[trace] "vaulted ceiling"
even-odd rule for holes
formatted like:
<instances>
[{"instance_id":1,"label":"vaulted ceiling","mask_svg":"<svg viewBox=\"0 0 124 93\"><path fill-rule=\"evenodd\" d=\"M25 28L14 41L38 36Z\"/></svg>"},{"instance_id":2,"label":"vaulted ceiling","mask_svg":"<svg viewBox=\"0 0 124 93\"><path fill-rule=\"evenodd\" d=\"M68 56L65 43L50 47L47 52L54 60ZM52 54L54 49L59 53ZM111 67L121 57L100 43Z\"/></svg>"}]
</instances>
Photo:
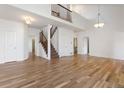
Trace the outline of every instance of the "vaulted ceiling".
<instances>
[{"instance_id":1,"label":"vaulted ceiling","mask_svg":"<svg viewBox=\"0 0 124 93\"><path fill-rule=\"evenodd\" d=\"M100 5L101 19L104 20L105 26L110 27L117 29L121 29L124 28L123 23L124 25L124 5ZM46 19L47 18L41 18L40 16L32 14L28 12L23 11L12 7L10 7L7 5L0 5L0 18L8 19L8 20L10 19L11 20L24 21L22 18L22 16L28 15L32 15L35 19L38 19L34 21L32 25L37 27L41 27L42 24L54 23L54 21ZM82 16L91 21L92 24L94 24L97 20L98 5L90 5L74 4L76 5L72 5L73 12L74 11L78 13Z\"/></svg>"},{"instance_id":2,"label":"vaulted ceiling","mask_svg":"<svg viewBox=\"0 0 124 93\"><path fill-rule=\"evenodd\" d=\"M112 18L110 17L115 18L119 18L117 17L122 15L123 12L124 14L124 5L90 5L84 4L86 5L78 4L74 4L76 5L72 5L74 11L75 11L84 17L91 20L95 20L97 17L98 10L98 6L100 6L100 11L103 18L109 17Z\"/></svg>"},{"instance_id":3,"label":"vaulted ceiling","mask_svg":"<svg viewBox=\"0 0 124 93\"><path fill-rule=\"evenodd\" d=\"M115 27L117 29L123 28L124 26L123 27L124 21L124 5L100 5L101 20L103 20L106 26L113 27L113 28ZM73 12L74 11L78 13L82 16L86 18L87 19L91 20L92 24L93 24L97 21L98 5L93 5L87 4L89 5L85 4L86 5L80 4L74 4L76 5L72 5Z\"/></svg>"}]
</instances>

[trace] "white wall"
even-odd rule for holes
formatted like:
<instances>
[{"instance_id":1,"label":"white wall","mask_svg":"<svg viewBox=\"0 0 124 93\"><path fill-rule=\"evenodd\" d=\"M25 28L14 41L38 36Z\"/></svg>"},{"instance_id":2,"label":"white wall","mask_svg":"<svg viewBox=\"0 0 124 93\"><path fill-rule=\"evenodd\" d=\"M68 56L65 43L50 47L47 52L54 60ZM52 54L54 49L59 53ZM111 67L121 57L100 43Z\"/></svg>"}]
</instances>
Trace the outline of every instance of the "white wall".
<instances>
[{"instance_id":1,"label":"white wall","mask_svg":"<svg viewBox=\"0 0 124 93\"><path fill-rule=\"evenodd\" d=\"M124 38L124 33L123 31L114 29L114 26L112 29L111 25L109 28L109 26L98 30L97 29L93 29L89 31L83 32L78 33L78 46L79 44L78 48L79 54L84 54L83 49L83 37L88 36L89 38L90 55L94 56L103 57L118 59L120 59L124 60L124 42L123 44Z\"/></svg>"},{"instance_id":2,"label":"white wall","mask_svg":"<svg viewBox=\"0 0 124 93\"><path fill-rule=\"evenodd\" d=\"M49 61L50 59L51 61L51 43L50 39L51 41L50 36L50 30L52 26L52 25L49 24L47 27L47 31L48 35L47 34L48 40L47 38L48 43L47 41L48 45L48 56L47 56Z\"/></svg>"},{"instance_id":3,"label":"white wall","mask_svg":"<svg viewBox=\"0 0 124 93\"><path fill-rule=\"evenodd\" d=\"M74 31L68 29L66 28L60 27L58 28L59 34L59 55L60 57L65 56L72 56L74 53L73 47L73 43Z\"/></svg>"},{"instance_id":4,"label":"white wall","mask_svg":"<svg viewBox=\"0 0 124 93\"><path fill-rule=\"evenodd\" d=\"M5 56L4 50L5 46L4 41L5 36L4 38L4 32L0 30L0 63L4 63L4 54Z\"/></svg>"},{"instance_id":5,"label":"white wall","mask_svg":"<svg viewBox=\"0 0 124 93\"><path fill-rule=\"evenodd\" d=\"M124 60L124 51L123 53L124 49L124 32L115 32L114 35L113 46L112 50L113 56L112 57L117 59L121 59Z\"/></svg>"},{"instance_id":6,"label":"white wall","mask_svg":"<svg viewBox=\"0 0 124 93\"><path fill-rule=\"evenodd\" d=\"M20 8L34 13L41 15L50 16L51 14L51 5L49 4L12 4L12 6Z\"/></svg>"},{"instance_id":7,"label":"white wall","mask_svg":"<svg viewBox=\"0 0 124 93\"><path fill-rule=\"evenodd\" d=\"M1 33L0 40L0 45L1 49L0 51L0 55L4 55L4 58L2 59L5 59L5 56L9 56L6 52L9 52L7 51L6 51L6 47L5 47L7 43L6 41L5 43L6 37L7 36L5 36L7 32L11 32L10 31L15 33L16 37L16 41L15 44L12 44L16 46L13 47L16 52L15 57L16 59L13 61L20 61L26 59L28 56L27 49L27 45L26 42L28 38L26 37L28 37L26 33L26 28L27 28L25 24L17 22L4 20L2 19L0 19L0 35ZM8 40L9 38L9 34L7 38ZM7 59L6 62L8 62ZM26 52L25 50L26 50L27 50ZM1 51L2 50L4 51ZM5 63L5 60L4 61Z\"/></svg>"},{"instance_id":8,"label":"white wall","mask_svg":"<svg viewBox=\"0 0 124 93\"><path fill-rule=\"evenodd\" d=\"M84 18L84 17L73 11L72 14L72 22L75 26L76 25L81 28L85 30L89 29L90 27L89 28L90 24L90 21Z\"/></svg>"},{"instance_id":9,"label":"white wall","mask_svg":"<svg viewBox=\"0 0 124 93\"><path fill-rule=\"evenodd\" d=\"M48 40L48 26L47 25L42 28L42 30L44 35Z\"/></svg>"},{"instance_id":10,"label":"white wall","mask_svg":"<svg viewBox=\"0 0 124 93\"><path fill-rule=\"evenodd\" d=\"M25 59L28 59L29 55L29 50L28 43L29 37L28 32L29 34L28 30L28 26L26 25L24 25L24 55Z\"/></svg>"}]
</instances>

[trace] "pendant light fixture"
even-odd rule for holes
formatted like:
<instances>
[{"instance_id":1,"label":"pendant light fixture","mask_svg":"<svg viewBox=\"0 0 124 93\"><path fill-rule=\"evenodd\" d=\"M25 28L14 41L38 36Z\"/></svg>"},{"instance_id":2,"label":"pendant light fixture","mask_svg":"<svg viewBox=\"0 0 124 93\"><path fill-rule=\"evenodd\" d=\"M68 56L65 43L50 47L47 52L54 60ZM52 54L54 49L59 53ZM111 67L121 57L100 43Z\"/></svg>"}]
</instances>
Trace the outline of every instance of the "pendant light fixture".
<instances>
[{"instance_id":1,"label":"pendant light fixture","mask_svg":"<svg viewBox=\"0 0 124 93\"><path fill-rule=\"evenodd\" d=\"M97 17L98 15L97 21L98 22L94 24L94 27L97 28L103 28L104 24L103 21L102 23L100 19L101 15L100 10L100 6L98 6L98 12Z\"/></svg>"}]
</instances>

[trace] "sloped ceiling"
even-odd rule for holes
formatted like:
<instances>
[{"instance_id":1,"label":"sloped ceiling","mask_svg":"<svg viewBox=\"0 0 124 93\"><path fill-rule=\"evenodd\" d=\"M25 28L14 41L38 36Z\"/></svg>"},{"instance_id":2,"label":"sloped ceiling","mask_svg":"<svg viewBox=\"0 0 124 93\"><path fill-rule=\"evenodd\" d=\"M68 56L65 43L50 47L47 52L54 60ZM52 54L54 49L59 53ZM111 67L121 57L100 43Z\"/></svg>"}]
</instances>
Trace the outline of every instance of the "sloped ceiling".
<instances>
[{"instance_id":1,"label":"sloped ceiling","mask_svg":"<svg viewBox=\"0 0 124 93\"><path fill-rule=\"evenodd\" d=\"M124 5L100 5L101 17L102 20L104 20L105 26L112 27L114 27L116 29L124 28ZM52 20L49 20L45 18L41 18L40 16L36 15L33 14L26 11L24 11L17 9L13 7L11 7L8 5L0 5L0 18L11 20L15 20L19 21L24 22L24 19L22 17L26 15L30 15L36 19L33 23L32 26L38 27L39 28L43 25L51 23L55 23L55 24L57 23ZM75 11L85 18L91 21L92 24L96 23L97 19L97 15L98 5L90 5L74 4L76 5L72 5L73 12L74 11Z\"/></svg>"},{"instance_id":2,"label":"sloped ceiling","mask_svg":"<svg viewBox=\"0 0 124 93\"><path fill-rule=\"evenodd\" d=\"M15 6L5 4L4 6L4 4L2 5L1 3L0 8L0 19L4 19L16 21L25 23L24 16L29 16L34 19L30 25L31 27L40 28L45 25L48 25L49 24L63 27L71 29L77 31L81 31L85 30L83 28L76 25L70 23L66 21L60 19L56 17L51 16L52 18L47 17L40 15L36 14L32 12L21 9L17 7L13 7Z\"/></svg>"},{"instance_id":3,"label":"sloped ceiling","mask_svg":"<svg viewBox=\"0 0 124 93\"><path fill-rule=\"evenodd\" d=\"M124 5L100 5L101 20L103 20L106 25L113 25L114 28L114 26L118 28L122 27L120 28L124 27L123 25L124 23ZM72 5L73 12L74 11L78 13L82 16L86 18L87 19L91 20L92 24L94 24L97 20L98 6L99 5L89 5L75 4L76 5Z\"/></svg>"}]
</instances>

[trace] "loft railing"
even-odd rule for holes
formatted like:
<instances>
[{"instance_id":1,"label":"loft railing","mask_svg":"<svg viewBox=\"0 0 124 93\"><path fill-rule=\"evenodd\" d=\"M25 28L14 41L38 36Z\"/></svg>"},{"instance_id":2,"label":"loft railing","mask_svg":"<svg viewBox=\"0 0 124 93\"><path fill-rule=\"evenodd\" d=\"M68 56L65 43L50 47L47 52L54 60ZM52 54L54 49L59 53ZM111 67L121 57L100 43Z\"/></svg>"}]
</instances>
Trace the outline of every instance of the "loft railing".
<instances>
[{"instance_id":1,"label":"loft railing","mask_svg":"<svg viewBox=\"0 0 124 93\"><path fill-rule=\"evenodd\" d=\"M55 16L56 17L63 19L63 20L66 20L66 21L72 22L71 15L72 15L72 11L69 9L71 7L68 4L67 7L64 6L60 4L53 4L51 5L51 15ZM67 8L68 7L68 8Z\"/></svg>"}]
</instances>

